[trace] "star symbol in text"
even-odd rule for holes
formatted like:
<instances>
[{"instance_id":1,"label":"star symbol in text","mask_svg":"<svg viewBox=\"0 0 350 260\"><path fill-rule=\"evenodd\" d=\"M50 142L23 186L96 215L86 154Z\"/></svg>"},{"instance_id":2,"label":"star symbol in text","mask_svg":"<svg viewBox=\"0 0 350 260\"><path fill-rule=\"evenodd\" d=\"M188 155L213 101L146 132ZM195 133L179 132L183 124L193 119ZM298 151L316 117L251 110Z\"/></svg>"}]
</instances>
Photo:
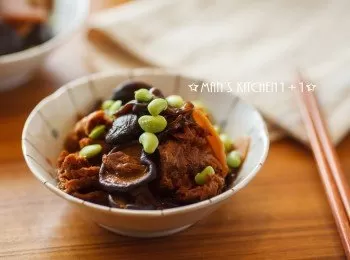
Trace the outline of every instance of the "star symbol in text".
<instances>
[{"instance_id":1,"label":"star symbol in text","mask_svg":"<svg viewBox=\"0 0 350 260\"><path fill-rule=\"evenodd\" d=\"M197 92L197 89L199 85L197 85L194 83L190 84L187 86L189 87L191 92Z\"/></svg>"},{"instance_id":2,"label":"star symbol in text","mask_svg":"<svg viewBox=\"0 0 350 260\"><path fill-rule=\"evenodd\" d=\"M315 90L316 86L315 84L306 84L307 90L309 92L313 92Z\"/></svg>"}]
</instances>

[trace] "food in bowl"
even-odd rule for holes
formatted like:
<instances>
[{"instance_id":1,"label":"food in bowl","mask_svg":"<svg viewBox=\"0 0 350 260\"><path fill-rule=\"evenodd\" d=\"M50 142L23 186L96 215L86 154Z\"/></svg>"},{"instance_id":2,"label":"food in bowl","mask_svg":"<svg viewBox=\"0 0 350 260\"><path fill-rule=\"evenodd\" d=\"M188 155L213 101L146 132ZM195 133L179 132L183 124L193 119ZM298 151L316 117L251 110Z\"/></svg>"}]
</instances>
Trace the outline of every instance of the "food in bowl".
<instances>
[{"instance_id":1,"label":"food in bowl","mask_svg":"<svg viewBox=\"0 0 350 260\"><path fill-rule=\"evenodd\" d=\"M50 27L48 24L48 18L51 11L51 1L37 1L19 0L17 1L4 1L0 2L0 56L21 51L48 41L53 35Z\"/></svg>"},{"instance_id":2,"label":"food in bowl","mask_svg":"<svg viewBox=\"0 0 350 260\"><path fill-rule=\"evenodd\" d=\"M170 208L190 204L211 198L221 193L232 185L246 156L249 144L249 139L245 137L235 143L217 127L212 124L214 120L199 101L185 101L178 95L164 96L161 91L144 82L127 81L117 86L109 100L101 101L92 112L80 119L66 138L64 148L58 159L57 176L59 188L72 196L98 204L119 208L148 210Z\"/></svg>"}]
</instances>

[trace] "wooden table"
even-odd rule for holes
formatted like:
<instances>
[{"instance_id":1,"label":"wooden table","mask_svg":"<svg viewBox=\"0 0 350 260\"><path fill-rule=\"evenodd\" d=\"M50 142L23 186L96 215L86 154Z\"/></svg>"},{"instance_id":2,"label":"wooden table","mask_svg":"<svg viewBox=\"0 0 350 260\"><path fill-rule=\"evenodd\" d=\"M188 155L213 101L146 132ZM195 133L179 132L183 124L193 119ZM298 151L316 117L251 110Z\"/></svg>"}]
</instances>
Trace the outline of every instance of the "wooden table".
<instances>
[{"instance_id":1,"label":"wooden table","mask_svg":"<svg viewBox=\"0 0 350 260\"><path fill-rule=\"evenodd\" d=\"M0 160L1 164L0 183L0 258L13 259L144 259L239 259L313 259L317 258L332 259L345 259L337 232L317 171L312 155L307 149L289 138L272 144L269 157L264 167L251 184L233 197L231 201L216 212L193 227L181 233L169 237L145 240L118 236L97 226L71 207L68 203L50 192L32 176L23 159L20 144L22 127L28 114L38 101L53 91L63 83L75 78L90 73L79 53L72 51L72 43L57 51L29 83L12 91L0 94ZM349 157L350 135L337 148L342 164L350 179L350 162Z\"/></svg>"}]
</instances>

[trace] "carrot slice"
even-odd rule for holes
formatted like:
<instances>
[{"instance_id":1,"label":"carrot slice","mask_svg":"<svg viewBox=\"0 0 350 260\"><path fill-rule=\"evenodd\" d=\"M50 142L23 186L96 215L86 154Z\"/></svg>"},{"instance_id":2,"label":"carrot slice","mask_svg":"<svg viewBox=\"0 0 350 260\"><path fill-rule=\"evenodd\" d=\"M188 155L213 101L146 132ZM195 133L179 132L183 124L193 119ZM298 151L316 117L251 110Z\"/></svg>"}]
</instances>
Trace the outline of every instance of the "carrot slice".
<instances>
[{"instance_id":1,"label":"carrot slice","mask_svg":"<svg viewBox=\"0 0 350 260\"><path fill-rule=\"evenodd\" d=\"M222 164L224 177L226 175L228 171L228 167L226 162L226 158L225 149L223 143L222 143L218 134L215 130L212 124L206 115L202 110L198 109L194 109L192 115L193 118L197 124L203 128L208 130L210 134L206 137L213 151L215 156L219 161Z\"/></svg>"}]
</instances>

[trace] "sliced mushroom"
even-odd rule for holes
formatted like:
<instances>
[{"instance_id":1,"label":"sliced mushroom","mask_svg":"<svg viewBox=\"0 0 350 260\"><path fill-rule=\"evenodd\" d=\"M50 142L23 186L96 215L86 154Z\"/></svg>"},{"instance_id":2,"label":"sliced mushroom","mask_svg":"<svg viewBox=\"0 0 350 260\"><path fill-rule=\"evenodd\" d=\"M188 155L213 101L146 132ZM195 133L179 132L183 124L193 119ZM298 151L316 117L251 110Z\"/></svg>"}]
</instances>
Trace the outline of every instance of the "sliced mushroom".
<instances>
[{"instance_id":1,"label":"sliced mushroom","mask_svg":"<svg viewBox=\"0 0 350 260\"><path fill-rule=\"evenodd\" d=\"M132 112L133 108L134 105L136 101L134 100L133 100L129 102L124 105L118 110L117 111L117 112L113 115L117 118L124 115L129 114Z\"/></svg>"},{"instance_id":2,"label":"sliced mushroom","mask_svg":"<svg viewBox=\"0 0 350 260\"><path fill-rule=\"evenodd\" d=\"M107 143L115 145L118 145L126 143L135 140L137 140L140 135L142 132L142 130L139 125L137 115L131 114L126 114L115 119L111 128L108 132L105 139Z\"/></svg>"},{"instance_id":3,"label":"sliced mushroom","mask_svg":"<svg viewBox=\"0 0 350 260\"><path fill-rule=\"evenodd\" d=\"M123 104L129 102L129 101L134 99L134 92L139 89L143 88L147 89L151 89L151 86L146 83L142 82L128 81L126 81L117 86L114 90L111 99L116 100L121 100Z\"/></svg>"},{"instance_id":4,"label":"sliced mushroom","mask_svg":"<svg viewBox=\"0 0 350 260\"><path fill-rule=\"evenodd\" d=\"M131 196L133 196L135 200L135 203L133 203L137 206L144 207L152 207L155 209L157 204L158 204L152 193L150 191L147 184L143 186L141 186L135 189L130 192Z\"/></svg>"},{"instance_id":5,"label":"sliced mushroom","mask_svg":"<svg viewBox=\"0 0 350 260\"><path fill-rule=\"evenodd\" d=\"M225 191L229 189L230 188L232 188L232 186L237 177L238 173L237 169L233 168L231 169L230 169L226 177L225 178L225 184L223 188L223 191Z\"/></svg>"},{"instance_id":6,"label":"sliced mushroom","mask_svg":"<svg viewBox=\"0 0 350 260\"><path fill-rule=\"evenodd\" d=\"M114 115L117 118L123 115L129 114L133 113L139 115L148 113L147 112L147 103L140 103L135 100L131 100L133 101L130 101L120 108Z\"/></svg>"},{"instance_id":7,"label":"sliced mushroom","mask_svg":"<svg viewBox=\"0 0 350 260\"><path fill-rule=\"evenodd\" d=\"M108 197L108 201L110 206L116 208L126 208L126 206L128 203L128 201L126 197L119 194L109 194Z\"/></svg>"},{"instance_id":8,"label":"sliced mushroom","mask_svg":"<svg viewBox=\"0 0 350 260\"><path fill-rule=\"evenodd\" d=\"M133 190L128 193L119 193L109 194L108 198L109 204L111 207L127 209L146 210L152 210L156 209L156 201L146 185L144 185Z\"/></svg>"},{"instance_id":9,"label":"sliced mushroom","mask_svg":"<svg viewBox=\"0 0 350 260\"><path fill-rule=\"evenodd\" d=\"M147 106L149 104L145 103L141 103L135 102L133 108L133 113L140 115L148 113Z\"/></svg>"},{"instance_id":10,"label":"sliced mushroom","mask_svg":"<svg viewBox=\"0 0 350 260\"><path fill-rule=\"evenodd\" d=\"M110 192L128 192L134 189L150 182L156 178L156 165L151 159L151 155L146 154L142 149L141 145L133 143L133 144L124 147L120 146L115 147L108 155L104 155L102 159L102 165L99 174L99 182L103 190Z\"/></svg>"},{"instance_id":11,"label":"sliced mushroom","mask_svg":"<svg viewBox=\"0 0 350 260\"><path fill-rule=\"evenodd\" d=\"M159 88L152 87L150 90L150 94L151 93L155 96L159 98L163 98L165 97L161 91L162 90L157 89Z\"/></svg>"},{"instance_id":12,"label":"sliced mushroom","mask_svg":"<svg viewBox=\"0 0 350 260\"><path fill-rule=\"evenodd\" d=\"M174 208L180 206L180 204L179 203L175 203L174 200L175 199L171 199L168 198L164 199L160 202L160 208L164 209L169 208Z\"/></svg>"}]
</instances>

